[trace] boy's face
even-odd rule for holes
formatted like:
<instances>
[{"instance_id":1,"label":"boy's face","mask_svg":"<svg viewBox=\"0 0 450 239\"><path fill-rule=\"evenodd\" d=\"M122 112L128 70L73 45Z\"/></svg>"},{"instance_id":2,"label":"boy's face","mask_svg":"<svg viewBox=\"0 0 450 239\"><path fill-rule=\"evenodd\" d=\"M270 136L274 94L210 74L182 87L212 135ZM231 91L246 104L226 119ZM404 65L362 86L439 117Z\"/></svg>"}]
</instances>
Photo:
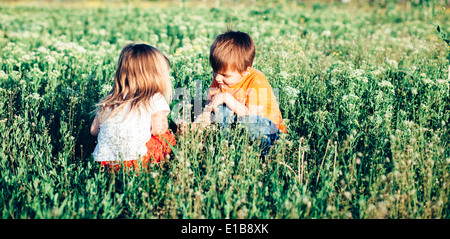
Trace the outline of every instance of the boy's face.
<instances>
[{"instance_id":1,"label":"boy's face","mask_svg":"<svg viewBox=\"0 0 450 239\"><path fill-rule=\"evenodd\" d=\"M218 72L213 71L213 79L217 81L220 85L224 85L227 87L232 87L238 84L242 80L245 75L247 71L245 71L241 73L236 70L230 70L228 67L227 70L218 71Z\"/></svg>"}]
</instances>

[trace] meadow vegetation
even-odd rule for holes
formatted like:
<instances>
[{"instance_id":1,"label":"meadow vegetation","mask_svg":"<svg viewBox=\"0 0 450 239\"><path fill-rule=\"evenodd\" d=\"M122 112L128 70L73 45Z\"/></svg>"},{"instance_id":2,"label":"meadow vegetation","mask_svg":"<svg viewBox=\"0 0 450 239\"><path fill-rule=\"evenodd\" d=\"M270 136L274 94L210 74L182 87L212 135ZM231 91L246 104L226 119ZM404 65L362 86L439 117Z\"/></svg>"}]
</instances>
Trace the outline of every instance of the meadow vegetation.
<instances>
[{"instance_id":1,"label":"meadow vegetation","mask_svg":"<svg viewBox=\"0 0 450 239\"><path fill-rule=\"evenodd\" d=\"M450 11L439 4L421 5L407 9L400 5L293 4L244 7L161 6L139 7L130 3L119 6L71 7L62 5L18 6L3 3L0 8L0 214L2 218L338 218L450 218L450 141L449 126L450 111L449 46L443 41L436 29L437 24L443 32L450 33ZM248 32L254 39L257 49L254 67L262 71L277 92L280 108L289 130L276 142L265 161L259 157L258 147L251 143L239 127L231 132L231 138L225 139L217 126L179 134L172 114L169 118L171 128L177 135L177 143L164 163L150 166L150 173L107 173L91 156L97 139L88 134L94 106L112 87L115 68L121 48L129 41L148 43L162 50L172 62L171 72L174 88L185 89L193 96L207 89L212 79L208 60L210 43L230 24L237 30ZM170 105L175 109L183 101L188 113L190 100L176 99Z\"/></svg>"}]
</instances>

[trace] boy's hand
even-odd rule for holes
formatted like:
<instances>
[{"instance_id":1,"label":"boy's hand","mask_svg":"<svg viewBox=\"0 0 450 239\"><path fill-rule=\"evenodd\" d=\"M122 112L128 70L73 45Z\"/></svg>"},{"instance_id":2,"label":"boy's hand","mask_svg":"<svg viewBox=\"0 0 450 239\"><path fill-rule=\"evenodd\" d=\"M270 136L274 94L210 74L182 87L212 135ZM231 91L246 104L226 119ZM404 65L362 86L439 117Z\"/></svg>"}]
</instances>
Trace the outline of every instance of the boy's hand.
<instances>
[{"instance_id":1,"label":"boy's hand","mask_svg":"<svg viewBox=\"0 0 450 239\"><path fill-rule=\"evenodd\" d=\"M238 101L230 94L227 92L223 92L225 93L218 93L214 95L210 102L207 106L208 107L213 110L216 110L218 106L224 104L233 111L236 115L240 116L244 116L249 114L249 110L245 104Z\"/></svg>"},{"instance_id":2,"label":"boy's hand","mask_svg":"<svg viewBox=\"0 0 450 239\"><path fill-rule=\"evenodd\" d=\"M205 127L211 124L211 112L210 110L206 110L202 112L203 113L199 115L194 122L193 126L195 129L195 125L199 124L199 123L204 127Z\"/></svg>"},{"instance_id":3,"label":"boy's hand","mask_svg":"<svg viewBox=\"0 0 450 239\"><path fill-rule=\"evenodd\" d=\"M232 97L229 93L225 92L223 93L218 93L215 95L213 97L207 107L209 107L214 110L220 105L224 104L228 104L226 103L229 102L229 97Z\"/></svg>"}]
</instances>

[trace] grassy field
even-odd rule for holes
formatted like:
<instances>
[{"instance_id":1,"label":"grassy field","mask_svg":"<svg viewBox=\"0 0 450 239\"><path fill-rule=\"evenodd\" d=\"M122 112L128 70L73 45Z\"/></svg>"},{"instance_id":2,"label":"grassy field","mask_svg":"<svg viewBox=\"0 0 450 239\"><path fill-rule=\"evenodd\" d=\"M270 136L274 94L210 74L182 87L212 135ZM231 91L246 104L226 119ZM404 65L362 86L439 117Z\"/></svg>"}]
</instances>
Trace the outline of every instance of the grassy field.
<instances>
[{"instance_id":1,"label":"grassy field","mask_svg":"<svg viewBox=\"0 0 450 239\"><path fill-rule=\"evenodd\" d=\"M222 5L216 0L212 6L184 3L170 4L146 3L142 5L132 1L127 3L97 4L84 2L73 4L22 4L18 2L0 4L0 218L340 218L364 219L369 218L450 218L450 136L449 132L450 110L449 48L435 28L450 34L450 11L440 2L429 4L388 4L384 1L372 4L313 3L304 5L290 0L283 4L255 4L250 7ZM121 48L129 41L148 43L162 50L171 60L174 89L186 89L193 96L207 89L212 79L208 60L210 43L228 26L250 33L256 43L257 49L254 67L264 73L277 93L281 110L289 131L277 141L266 160L261 160L257 149L239 129L232 132L231 139L224 139L217 127L177 135L177 144L167 161L160 165L152 165L149 173L107 173L91 157L97 139L88 134L95 103L111 89L116 65ZM179 107L184 100L176 99L170 104L173 109ZM174 115L170 115L171 128L177 134Z\"/></svg>"}]
</instances>

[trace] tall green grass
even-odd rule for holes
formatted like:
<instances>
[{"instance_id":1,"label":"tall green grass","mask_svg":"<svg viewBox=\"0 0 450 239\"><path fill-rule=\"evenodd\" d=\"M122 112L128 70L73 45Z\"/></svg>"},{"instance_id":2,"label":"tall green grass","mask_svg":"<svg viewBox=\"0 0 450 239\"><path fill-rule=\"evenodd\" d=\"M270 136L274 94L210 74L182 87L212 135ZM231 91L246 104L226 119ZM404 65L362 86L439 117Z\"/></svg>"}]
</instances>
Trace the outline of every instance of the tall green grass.
<instances>
[{"instance_id":1,"label":"tall green grass","mask_svg":"<svg viewBox=\"0 0 450 239\"><path fill-rule=\"evenodd\" d=\"M438 25L446 32L450 32L448 11L438 5L420 7L406 11L399 7L324 5L286 7L220 8L185 7L137 8L131 6L91 8L4 6L0 6L0 148L0 212L3 218L450 218L449 195L450 172L449 127L450 107L447 50L433 26ZM88 134L95 103L110 90L119 53L124 44L129 41L148 43L162 50L171 59L174 88L186 88L192 97L197 93L196 82L201 82L201 91L205 92L211 81L211 71L208 63L209 47L216 35L224 30L230 22L238 30L248 32L258 45L254 67L264 72L277 93L281 111L289 132L277 141L266 159L260 159L257 145L249 141L242 129L233 130L229 139L215 126L208 129L177 134L177 144L167 161L160 165L152 165L149 173L107 172L91 156L97 139ZM172 130L177 132L172 114L169 119ZM181 103L178 99L171 103L172 108Z\"/></svg>"}]
</instances>

